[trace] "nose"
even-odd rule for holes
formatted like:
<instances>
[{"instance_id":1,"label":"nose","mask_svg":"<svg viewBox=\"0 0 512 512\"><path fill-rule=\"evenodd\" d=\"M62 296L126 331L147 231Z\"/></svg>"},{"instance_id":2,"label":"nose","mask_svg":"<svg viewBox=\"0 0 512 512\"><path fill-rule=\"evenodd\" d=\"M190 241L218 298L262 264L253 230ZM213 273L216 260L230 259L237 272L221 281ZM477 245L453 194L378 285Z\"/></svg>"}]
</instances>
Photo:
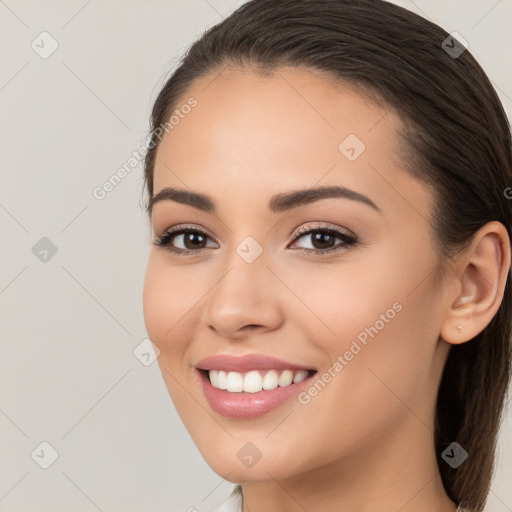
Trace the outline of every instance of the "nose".
<instances>
[{"instance_id":1,"label":"nose","mask_svg":"<svg viewBox=\"0 0 512 512\"><path fill-rule=\"evenodd\" d=\"M251 263L246 262L237 256L230 260L230 267L212 288L205 298L206 302L202 316L203 323L207 328L223 338L234 340L253 335L258 331L262 333L278 329L283 321L283 313L280 296L279 282L268 268L262 257Z\"/></svg>"}]
</instances>

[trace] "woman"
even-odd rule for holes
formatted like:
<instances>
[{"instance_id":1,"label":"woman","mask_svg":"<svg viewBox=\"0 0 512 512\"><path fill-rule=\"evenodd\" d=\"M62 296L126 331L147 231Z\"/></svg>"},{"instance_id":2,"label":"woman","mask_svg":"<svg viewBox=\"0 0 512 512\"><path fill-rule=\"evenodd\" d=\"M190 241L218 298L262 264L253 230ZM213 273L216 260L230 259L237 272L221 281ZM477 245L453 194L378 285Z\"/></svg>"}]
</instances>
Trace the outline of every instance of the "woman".
<instances>
[{"instance_id":1,"label":"woman","mask_svg":"<svg viewBox=\"0 0 512 512\"><path fill-rule=\"evenodd\" d=\"M497 433L510 376L511 293L510 278L512 214L507 192L512 182L510 126L492 85L465 45L438 26L398 6L377 0L257 0L248 2L196 41L161 91L153 107L151 141L145 162L145 181L153 238L144 284L144 315L149 336L160 350L159 363L165 383L182 420L208 464L223 478L238 484L222 509L239 511L330 510L397 512L483 510L491 482Z\"/></svg>"}]
</instances>

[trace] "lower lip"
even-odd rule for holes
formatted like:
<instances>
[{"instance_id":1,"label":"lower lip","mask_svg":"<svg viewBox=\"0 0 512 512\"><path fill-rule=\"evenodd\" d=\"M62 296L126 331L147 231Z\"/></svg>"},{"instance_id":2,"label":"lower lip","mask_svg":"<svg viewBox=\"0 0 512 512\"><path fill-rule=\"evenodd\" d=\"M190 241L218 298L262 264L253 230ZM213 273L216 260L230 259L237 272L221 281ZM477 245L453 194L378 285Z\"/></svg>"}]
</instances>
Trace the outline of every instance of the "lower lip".
<instances>
[{"instance_id":1,"label":"lower lip","mask_svg":"<svg viewBox=\"0 0 512 512\"><path fill-rule=\"evenodd\" d=\"M267 413L277 408L292 398L297 396L301 389L308 385L314 373L298 383L293 383L288 386L282 387L278 387L272 390L264 390L255 393L243 392L230 392L213 387L209 380L207 372L199 371L202 388L207 401L212 409L223 416L243 419L256 417Z\"/></svg>"}]
</instances>

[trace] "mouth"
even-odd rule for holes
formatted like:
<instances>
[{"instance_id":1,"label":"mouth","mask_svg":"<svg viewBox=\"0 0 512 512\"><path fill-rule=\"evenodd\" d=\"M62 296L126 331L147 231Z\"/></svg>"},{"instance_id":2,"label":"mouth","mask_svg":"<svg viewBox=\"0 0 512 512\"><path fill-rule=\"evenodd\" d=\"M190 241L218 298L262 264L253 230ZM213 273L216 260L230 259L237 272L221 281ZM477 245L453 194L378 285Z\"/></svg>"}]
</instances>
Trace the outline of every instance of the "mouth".
<instances>
[{"instance_id":1,"label":"mouth","mask_svg":"<svg viewBox=\"0 0 512 512\"><path fill-rule=\"evenodd\" d=\"M298 395L300 391L310 384L313 376L317 373L317 369L311 369L266 356L250 355L235 357L228 355L217 355L202 360L195 367L200 379L203 392L208 403L215 412L230 418L247 419L262 415L274 410Z\"/></svg>"}]
</instances>

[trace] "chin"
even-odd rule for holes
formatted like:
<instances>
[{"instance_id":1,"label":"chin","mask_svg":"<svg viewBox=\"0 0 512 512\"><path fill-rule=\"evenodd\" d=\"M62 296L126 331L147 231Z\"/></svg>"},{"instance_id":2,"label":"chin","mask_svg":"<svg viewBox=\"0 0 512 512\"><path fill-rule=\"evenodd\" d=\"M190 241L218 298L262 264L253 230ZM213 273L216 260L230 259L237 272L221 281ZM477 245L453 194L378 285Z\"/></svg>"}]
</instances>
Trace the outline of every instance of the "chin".
<instances>
[{"instance_id":1,"label":"chin","mask_svg":"<svg viewBox=\"0 0 512 512\"><path fill-rule=\"evenodd\" d=\"M276 454L272 454L272 450L269 446L268 454L259 452L248 442L236 443L236 448L231 449L231 446L219 446L218 450L213 450L209 447L202 450L198 447L204 459L213 471L223 478L232 483L255 482L259 482L268 481L276 479L286 479L306 470L306 468L300 468L290 464L289 457L285 457L283 453Z\"/></svg>"}]
</instances>

